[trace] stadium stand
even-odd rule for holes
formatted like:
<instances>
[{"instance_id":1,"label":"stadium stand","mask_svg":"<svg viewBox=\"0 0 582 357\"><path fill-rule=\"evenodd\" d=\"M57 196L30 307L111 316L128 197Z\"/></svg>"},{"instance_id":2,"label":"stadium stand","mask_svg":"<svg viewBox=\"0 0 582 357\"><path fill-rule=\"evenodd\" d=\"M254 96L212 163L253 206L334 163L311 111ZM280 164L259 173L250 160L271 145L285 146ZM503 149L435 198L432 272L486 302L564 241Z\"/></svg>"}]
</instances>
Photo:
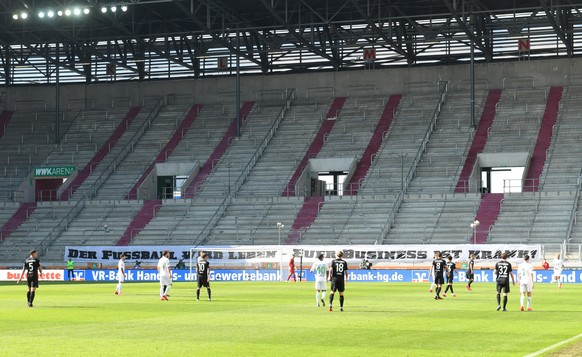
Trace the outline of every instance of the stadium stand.
<instances>
[{"instance_id":1,"label":"stadium stand","mask_svg":"<svg viewBox=\"0 0 582 357\"><path fill-rule=\"evenodd\" d=\"M162 150L190 109L190 106L178 105L169 105L163 107L155 118L151 121L150 128L147 130L135 145L133 149L117 166L115 170L103 183L96 193L96 199L138 199L139 193L135 191L136 196L132 197L128 195L136 183Z\"/></svg>"},{"instance_id":2,"label":"stadium stand","mask_svg":"<svg viewBox=\"0 0 582 357\"><path fill-rule=\"evenodd\" d=\"M0 192L8 193L6 199L23 200L23 194L18 189L24 178L32 172L32 168L41 164L51 151L55 141L54 113L44 111L44 106L39 107L43 111L33 111L37 106L32 106L26 109L31 111L18 111L14 112L5 130L5 134L0 139L0 157L2 157L2 166L0 166L0 174L4 176L0 182ZM69 113L64 113L60 119L62 127L70 126L71 120Z\"/></svg>"},{"instance_id":3,"label":"stadium stand","mask_svg":"<svg viewBox=\"0 0 582 357\"><path fill-rule=\"evenodd\" d=\"M582 151L579 144L579 138L582 137L582 128L579 124L579 114L582 109L582 87L574 86L565 87L561 99L558 117L555 125L552 129L553 133L547 158L545 162L540 185L542 191L550 190L554 191L561 190L576 190L576 187L580 185L579 177L582 173Z\"/></svg>"},{"instance_id":4,"label":"stadium stand","mask_svg":"<svg viewBox=\"0 0 582 357\"><path fill-rule=\"evenodd\" d=\"M533 193L513 193L505 195L498 218L492 227L488 242L495 243L511 242L532 243L556 243L560 244L565 240L573 200L575 196L569 193L561 194L555 192L540 194L534 194Z\"/></svg>"},{"instance_id":5,"label":"stadium stand","mask_svg":"<svg viewBox=\"0 0 582 357\"><path fill-rule=\"evenodd\" d=\"M82 182L74 193L68 199L76 202L85 196L90 197L95 197L97 193L104 183L134 146L147 127L150 120L154 115L156 108L144 107L131 122L125 131L117 141L113 142L110 149L108 145L108 152L104 157L97 165L93 167L86 179ZM116 196L121 199L128 192L122 192Z\"/></svg>"},{"instance_id":6,"label":"stadium stand","mask_svg":"<svg viewBox=\"0 0 582 357\"><path fill-rule=\"evenodd\" d=\"M7 237L11 235L22 223L28 219L29 215L33 213L36 208L36 202L23 202L21 203L3 202L2 209L0 213L0 222L5 222L2 227L0 231L0 241L2 241Z\"/></svg>"},{"instance_id":7,"label":"stadium stand","mask_svg":"<svg viewBox=\"0 0 582 357\"><path fill-rule=\"evenodd\" d=\"M170 155L187 133L202 108L202 105L193 105L190 109L180 124L176 129L174 133L167 142L163 149L159 153L149 166L134 185L125 198L129 199L133 197L138 197L138 191L139 187L145 180L155 167L155 164L165 162Z\"/></svg>"},{"instance_id":8,"label":"stadium stand","mask_svg":"<svg viewBox=\"0 0 582 357\"><path fill-rule=\"evenodd\" d=\"M296 192L296 183L308 163L310 158L316 157L325 143L325 138L331 131L336 123L338 117L345 103L346 99L345 97L337 97L334 98L324 119L317 133L313 139L307 151L298 165L293 175L289 181L286 188L282 193L283 196L293 196L302 193L300 192Z\"/></svg>"},{"instance_id":9,"label":"stadium stand","mask_svg":"<svg viewBox=\"0 0 582 357\"><path fill-rule=\"evenodd\" d=\"M122 111L108 110L103 112L99 111L83 111L72 126L72 130L65 135L65 143L59 146L59 151L54 157L50 154L45 162L48 166L51 162L62 163L67 161L62 158L63 150L65 150L65 156L70 155L75 158L74 154L85 148L84 153L87 156L94 154L87 162L86 157L77 157L75 163L78 168L83 167L71 181L70 183L65 183L65 188L60 195L60 200L67 200L83 183L96 166L97 167L121 137L140 111L141 107L132 107L119 122ZM67 149L73 147L75 151L75 153L67 153ZM99 152L95 149L100 146ZM116 124L115 130L111 131Z\"/></svg>"},{"instance_id":10,"label":"stadium stand","mask_svg":"<svg viewBox=\"0 0 582 357\"><path fill-rule=\"evenodd\" d=\"M0 245L0 260L9 261L8 247L20 252L41 245L45 259L61 260L65 246L75 244L99 245L222 244L274 244L281 238L285 244L462 243L505 242L542 243L578 242L580 233L576 224L579 195L575 181L580 172L579 159L567 153L577 152L576 118L579 89L575 87L554 87L550 88L514 87L503 90L487 90L485 86L477 91L477 114L482 117L475 132L468 126L469 102L462 90L451 90L441 105L437 90L416 87L400 96L381 95L294 99L275 128L274 121L285 105L278 100L247 101L241 109L241 137L234 134L233 106L220 103L201 106L186 103L157 105L150 103L142 107L81 110L68 125L60 145L38 141L50 149L40 163L47 165L72 164L82 168L68 186L80 188L60 191L61 202L43 202L27 205L7 202L2 209L3 241ZM493 194L469 193L461 182L472 153L539 152L542 144L548 146L540 181L540 192ZM361 164L367 154L371 160L367 172L356 167L358 190L347 189L346 196L306 197L291 190L290 184L309 158L356 158ZM172 199L138 201L140 183L158 162L190 162L207 164L210 170L197 181ZM256 160L260 140L272 130L272 136ZM482 222L474 235L469 225L474 218ZM28 112L14 112L12 121L20 117L31 120ZM245 166L250 168L242 183L235 185ZM430 128L436 105L440 110L435 126ZM14 129L23 133L30 128L24 125ZM279 229L276 222L284 222L285 228Z\"/></svg>"},{"instance_id":11,"label":"stadium stand","mask_svg":"<svg viewBox=\"0 0 582 357\"><path fill-rule=\"evenodd\" d=\"M189 186L184 191L184 198L192 198L201 190L205 182L215 169L215 165L220 162L223 156L232 143L236 135L237 119L241 128L245 123L255 104L254 100L244 103L240 109L239 113L239 117L231 121L227 130L220 141L216 146L214 150L200 169L195 178L191 182ZM219 194L224 192L223 187L219 189ZM230 168L226 170L230 173Z\"/></svg>"},{"instance_id":12,"label":"stadium stand","mask_svg":"<svg viewBox=\"0 0 582 357\"><path fill-rule=\"evenodd\" d=\"M432 244L443 243L456 243L461 244L470 243L472 237L468 227L471 219L476 214L480 199L480 194L449 194L436 195L424 194L411 194L405 198L395 218L394 226L390 231L386 243Z\"/></svg>"},{"instance_id":13,"label":"stadium stand","mask_svg":"<svg viewBox=\"0 0 582 357\"><path fill-rule=\"evenodd\" d=\"M237 193L242 196L253 195L269 196L270 197L279 195L287 186L298 164L303 158L308 147L324 119L324 115L329 109L329 98L316 98L311 100L299 99L293 102L287 115L279 127L271 145L268 146L243 185Z\"/></svg>"}]
</instances>

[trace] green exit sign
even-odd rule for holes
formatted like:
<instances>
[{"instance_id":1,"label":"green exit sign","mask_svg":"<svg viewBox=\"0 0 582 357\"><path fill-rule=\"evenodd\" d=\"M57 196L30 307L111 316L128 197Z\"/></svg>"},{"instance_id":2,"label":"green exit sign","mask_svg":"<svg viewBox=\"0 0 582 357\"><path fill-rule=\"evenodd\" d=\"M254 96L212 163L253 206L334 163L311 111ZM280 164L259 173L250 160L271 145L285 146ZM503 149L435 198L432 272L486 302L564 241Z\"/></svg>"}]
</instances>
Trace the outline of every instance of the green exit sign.
<instances>
[{"instance_id":1,"label":"green exit sign","mask_svg":"<svg viewBox=\"0 0 582 357\"><path fill-rule=\"evenodd\" d=\"M47 167L34 167L34 177L68 177L76 170L76 166L51 166Z\"/></svg>"}]
</instances>

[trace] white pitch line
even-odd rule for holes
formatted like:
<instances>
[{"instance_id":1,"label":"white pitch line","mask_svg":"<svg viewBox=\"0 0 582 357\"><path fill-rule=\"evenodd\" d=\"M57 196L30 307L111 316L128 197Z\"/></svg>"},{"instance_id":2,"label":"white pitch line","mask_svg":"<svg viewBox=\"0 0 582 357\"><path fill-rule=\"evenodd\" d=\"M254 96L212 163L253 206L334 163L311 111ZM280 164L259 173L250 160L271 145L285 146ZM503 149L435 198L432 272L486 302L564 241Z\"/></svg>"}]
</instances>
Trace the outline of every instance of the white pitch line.
<instances>
[{"instance_id":1,"label":"white pitch line","mask_svg":"<svg viewBox=\"0 0 582 357\"><path fill-rule=\"evenodd\" d=\"M558 347L573 341L577 339L582 337L582 333L562 341L550 346L535 352L531 354L526 355L525 357L533 357L538 356L544 353L554 349Z\"/></svg>"}]
</instances>

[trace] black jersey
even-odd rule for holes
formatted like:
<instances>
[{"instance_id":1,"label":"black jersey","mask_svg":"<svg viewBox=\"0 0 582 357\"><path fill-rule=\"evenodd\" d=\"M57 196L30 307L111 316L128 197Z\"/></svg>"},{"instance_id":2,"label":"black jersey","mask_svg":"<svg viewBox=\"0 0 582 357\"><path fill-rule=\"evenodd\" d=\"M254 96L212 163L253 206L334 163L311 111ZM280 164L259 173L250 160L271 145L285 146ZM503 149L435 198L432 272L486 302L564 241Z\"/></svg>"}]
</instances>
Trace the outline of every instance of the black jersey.
<instances>
[{"instance_id":1,"label":"black jersey","mask_svg":"<svg viewBox=\"0 0 582 357\"><path fill-rule=\"evenodd\" d=\"M27 274L27 278L32 279L38 279L38 271L41 266L39 259L32 256L29 256L25 261L23 265L23 269L25 270Z\"/></svg>"},{"instance_id":2,"label":"black jersey","mask_svg":"<svg viewBox=\"0 0 582 357\"><path fill-rule=\"evenodd\" d=\"M436 258L438 259L434 259L432 264L435 277L436 276L443 276L444 272L446 268L446 264L445 260L441 258Z\"/></svg>"},{"instance_id":3,"label":"black jersey","mask_svg":"<svg viewBox=\"0 0 582 357\"><path fill-rule=\"evenodd\" d=\"M474 269L474 259L471 259L468 264L467 272L472 273Z\"/></svg>"},{"instance_id":4,"label":"black jersey","mask_svg":"<svg viewBox=\"0 0 582 357\"><path fill-rule=\"evenodd\" d=\"M447 276L448 276L452 277L456 268L456 263L451 261L447 261L449 262L446 262L447 271L448 269Z\"/></svg>"},{"instance_id":5,"label":"black jersey","mask_svg":"<svg viewBox=\"0 0 582 357\"><path fill-rule=\"evenodd\" d=\"M511 263L508 262L504 260L497 262L495 266L496 278L497 282L503 284L507 282L510 274L512 272L512 268Z\"/></svg>"},{"instance_id":6,"label":"black jersey","mask_svg":"<svg viewBox=\"0 0 582 357\"><path fill-rule=\"evenodd\" d=\"M200 260L197 264L197 274L199 278L207 279L210 266L209 262L204 260Z\"/></svg>"},{"instance_id":7,"label":"black jersey","mask_svg":"<svg viewBox=\"0 0 582 357\"><path fill-rule=\"evenodd\" d=\"M344 275L348 270L348 266L347 262L342 259L338 258L339 259L334 259L331 263L331 278L336 280L339 279L343 280L344 279Z\"/></svg>"}]
</instances>

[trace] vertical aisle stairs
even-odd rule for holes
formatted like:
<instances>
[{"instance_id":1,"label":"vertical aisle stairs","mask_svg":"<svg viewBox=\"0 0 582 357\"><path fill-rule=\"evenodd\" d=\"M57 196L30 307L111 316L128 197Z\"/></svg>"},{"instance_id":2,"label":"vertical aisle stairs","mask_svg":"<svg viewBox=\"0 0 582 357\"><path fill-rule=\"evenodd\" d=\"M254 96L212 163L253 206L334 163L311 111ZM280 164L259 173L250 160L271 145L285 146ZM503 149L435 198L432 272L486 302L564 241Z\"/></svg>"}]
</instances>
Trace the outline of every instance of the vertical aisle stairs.
<instances>
[{"instance_id":1,"label":"vertical aisle stairs","mask_svg":"<svg viewBox=\"0 0 582 357\"><path fill-rule=\"evenodd\" d=\"M0 231L0 241L2 241L18 228L19 226L27 220L31 213L35 210L37 206L36 202L23 202L18 209L2 227Z\"/></svg>"},{"instance_id":2,"label":"vertical aisle stairs","mask_svg":"<svg viewBox=\"0 0 582 357\"><path fill-rule=\"evenodd\" d=\"M546 154L551 142L553 133L553 128L556 122L558 115L560 102L562 97L563 87L551 87L547 99L545 111L543 116L536 143L523 187L523 192L537 192L539 188L539 180L543 170L546 158Z\"/></svg>"},{"instance_id":3,"label":"vertical aisle stairs","mask_svg":"<svg viewBox=\"0 0 582 357\"><path fill-rule=\"evenodd\" d=\"M501 208L501 203L505 195L501 193L487 193L482 195L481 201L475 219L479 221L480 223L476 230L476 232L473 243L478 244L486 243L489 235L489 231L497 219Z\"/></svg>"},{"instance_id":4,"label":"vertical aisle stairs","mask_svg":"<svg viewBox=\"0 0 582 357\"><path fill-rule=\"evenodd\" d=\"M299 243L303 230L308 229L313 223L317 217L320 206L324 204L324 197L319 196L315 196L306 198L302 207L298 213L294 221L290 231L286 240L284 244L295 244Z\"/></svg>"},{"instance_id":5,"label":"vertical aisle stairs","mask_svg":"<svg viewBox=\"0 0 582 357\"><path fill-rule=\"evenodd\" d=\"M468 181L471 173L476 162L477 156L485 147L488 137L489 130L492 126L495 115L496 106L500 99L501 95L501 90L490 90L483 110L481 118L474 136L473 141L468 153L455 190L458 193L467 192L468 188Z\"/></svg>"},{"instance_id":6,"label":"vertical aisle stairs","mask_svg":"<svg viewBox=\"0 0 582 357\"><path fill-rule=\"evenodd\" d=\"M10 120L12 117L13 112L9 111L3 111L0 115L0 138L3 136L6 130L7 125L9 124Z\"/></svg>"},{"instance_id":7,"label":"vertical aisle stairs","mask_svg":"<svg viewBox=\"0 0 582 357\"><path fill-rule=\"evenodd\" d=\"M147 200L129 225L120 239L116 243L117 246L125 246L129 245L133 238L154 218L156 214L160 209L162 205L162 200Z\"/></svg>"},{"instance_id":8,"label":"vertical aisle stairs","mask_svg":"<svg viewBox=\"0 0 582 357\"><path fill-rule=\"evenodd\" d=\"M378 122L368 145L365 150L361 159L358 163L354 173L351 178L345 194L350 195L357 195L360 187L360 181L365 178L368 171L372 163L372 158L378 151L382 145L383 135L390 127L393 119L395 110L399 105L402 95L391 95Z\"/></svg>"}]
</instances>

